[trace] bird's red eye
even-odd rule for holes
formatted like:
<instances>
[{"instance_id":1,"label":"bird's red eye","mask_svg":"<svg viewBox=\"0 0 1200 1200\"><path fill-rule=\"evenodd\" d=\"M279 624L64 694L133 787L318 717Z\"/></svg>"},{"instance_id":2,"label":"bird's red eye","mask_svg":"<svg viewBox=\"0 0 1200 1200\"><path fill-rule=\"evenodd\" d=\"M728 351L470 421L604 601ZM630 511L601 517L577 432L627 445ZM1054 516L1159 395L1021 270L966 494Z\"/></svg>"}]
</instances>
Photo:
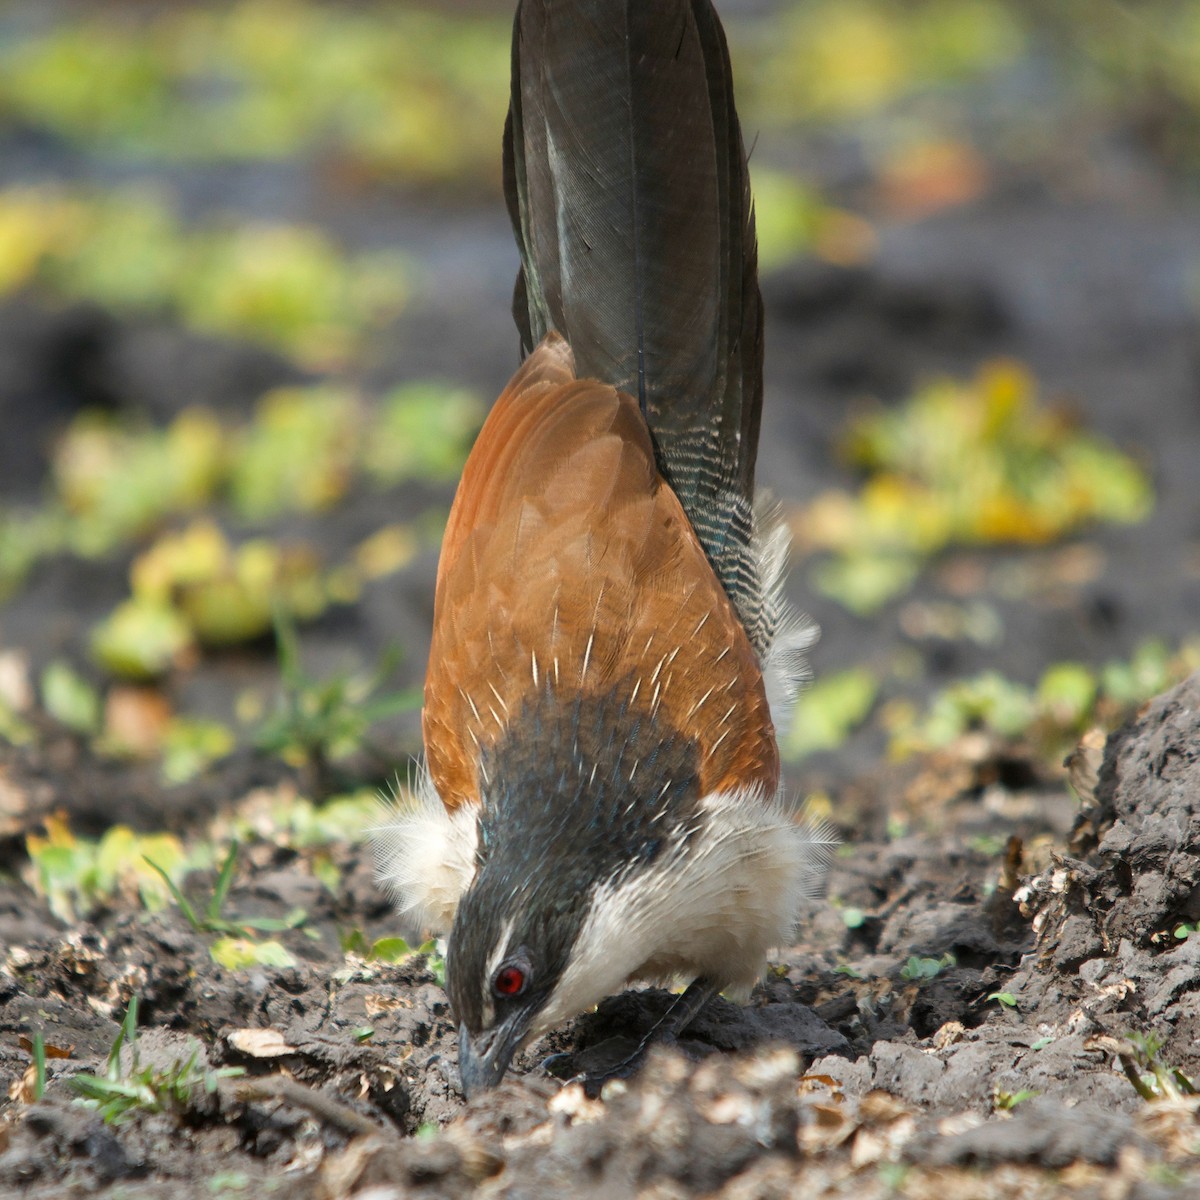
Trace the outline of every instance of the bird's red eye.
<instances>
[{"instance_id":1,"label":"bird's red eye","mask_svg":"<svg viewBox=\"0 0 1200 1200\"><path fill-rule=\"evenodd\" d=\"M526 975L523 969L513 963L500 968L493 981L493 987L497 995L504 997L513 997L518 995L524 990L526 983Z\"/></svg>"}]
</instances>

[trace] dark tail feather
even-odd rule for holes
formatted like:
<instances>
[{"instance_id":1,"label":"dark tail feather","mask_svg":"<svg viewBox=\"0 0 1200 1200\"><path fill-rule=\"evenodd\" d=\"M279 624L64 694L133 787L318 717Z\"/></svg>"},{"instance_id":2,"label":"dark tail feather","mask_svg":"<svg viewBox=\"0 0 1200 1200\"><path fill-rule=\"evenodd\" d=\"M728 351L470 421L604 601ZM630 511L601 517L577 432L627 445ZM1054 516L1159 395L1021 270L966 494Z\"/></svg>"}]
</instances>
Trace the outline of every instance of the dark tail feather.
<instances>
[{"instance_id":1,"label":"dark tail feather","mask_svg":"<svg viewBox=\"0 0 1200 1200\"><path fill-rule=\"evenodd\" d=\"M526 353L552 328L568 338L580 374L602 379L638 397L654 435L662 466L757 647L769 638L751 540L755 465L762 398L762 312L750 189L724 34L709 0L521 0L514 28L512 97L505 139L505 189L522 259L513 308Z\"/></svg>"}]
</instances>

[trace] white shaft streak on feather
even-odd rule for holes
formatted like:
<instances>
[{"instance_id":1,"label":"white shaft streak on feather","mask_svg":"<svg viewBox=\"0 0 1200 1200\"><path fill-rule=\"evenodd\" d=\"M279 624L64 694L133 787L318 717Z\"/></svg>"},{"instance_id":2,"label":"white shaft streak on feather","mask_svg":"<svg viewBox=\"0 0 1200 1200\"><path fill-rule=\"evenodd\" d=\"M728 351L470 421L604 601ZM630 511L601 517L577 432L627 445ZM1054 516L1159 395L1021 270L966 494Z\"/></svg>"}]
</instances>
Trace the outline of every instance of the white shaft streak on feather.
<instances>
[{"instance_id":1,"label":"white shaft streak on feather","mask_svg":"<svg viewBox=\"0 0 1200 1200\"><path fill-rule=\"evenodd\" d=\"M560 681L559 670L559 657L557 650L560 614L557 592L554 607L551 625L550 638L550 645L554 649L553 660L555 688L559 686Z\"/></svg>"},{"instance_id":2,"label":"white shaft streak on feather","mask_svg":"<svg viewBox=\"0 0 1200 1200\"><path fill-rule=\"evenodd\" d=\"M692 636L694 637L699 634L712 615L712 609L706 612L694 629Z\"/></svg>"},{"instance_id":3,"label":"white shaft streak on feather","mask_svg":"<svg viewBox=\"0 0 1200 1200\"><path fill-rule=\"evenodd\" d=\"M459 686L458 690L463 699L467 702L477 722L481 722L482 720L480 713L475 703L470 695L463 687Z\"/></svg>"},{"instance_id":4,"label":"white shaft streak on feather","mask_svg":"<svg viewBox=\"0 0 1200 1200\"><path fill-rule=\"evenodd\" d=\"M580 678L582 683L586 676L590 662L596 634L600 626L600 612L605 593L605 586L601 585L596 598L591 625L591 630L585 650L581 674Z\"/></svg>"},{"instance_id":5,"label":"white shaft streak on feather","mask_svg":"<svg viewBox=\"0 0 1200 1200\"><path fill-rule=\"evenodd\" d=\"M506 703L489 679L488 686L496 700L501 706L506 716L510 715L508 707ZM495 715L495 710L493 709L493 715Z\"/></svg>"},{"instance_id":6,"label":"white shaft streak on feather","mask_svg":"<svg viewBox=\"0 0 1200 1200\"><path fill-rule=\"evenodd\" d=\"M687 714L689 718L695 714L708 700L712 695L715 689L715 685L708 689L705 693L694 702Z\"/></svg>"}]
</instances>

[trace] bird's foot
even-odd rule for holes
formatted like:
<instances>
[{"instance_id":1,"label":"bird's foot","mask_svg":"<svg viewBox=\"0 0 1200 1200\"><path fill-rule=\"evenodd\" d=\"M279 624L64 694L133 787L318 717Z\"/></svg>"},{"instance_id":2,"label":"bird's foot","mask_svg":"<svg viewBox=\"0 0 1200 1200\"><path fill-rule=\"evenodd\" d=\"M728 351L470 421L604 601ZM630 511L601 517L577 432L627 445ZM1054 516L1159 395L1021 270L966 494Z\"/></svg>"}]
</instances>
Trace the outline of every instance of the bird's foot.
<instances>
[{"instance_id":1,"label":"bird's foot","mask_svg":"<svg viewBox=\"0 0 1200 1200\"><path fill-rule=\"evenodd\" d=\"M721 988L699 978L674 1000L667 1010L640 1040L625 1036L616 1036L576 1054L556 1054L544 1060L542 1067L550 1074L567 1082L579 1082L590 1099L598 1098L605 1084L612 1080L629 1078L641 1067L653 1042L672 1045L710 999L717 995Z\"/></svg>"}]
</instances>

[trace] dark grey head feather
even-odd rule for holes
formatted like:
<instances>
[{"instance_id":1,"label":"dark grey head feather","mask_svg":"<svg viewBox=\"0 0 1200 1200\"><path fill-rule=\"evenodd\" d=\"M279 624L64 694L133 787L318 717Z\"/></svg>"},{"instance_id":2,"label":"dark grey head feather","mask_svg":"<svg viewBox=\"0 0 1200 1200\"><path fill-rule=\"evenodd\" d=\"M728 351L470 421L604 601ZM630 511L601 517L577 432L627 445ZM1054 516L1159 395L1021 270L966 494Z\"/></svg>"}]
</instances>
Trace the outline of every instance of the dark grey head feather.
<instances>
[{"instance_id":1,"label":"dark grey head feather","mask_svg":"<svg viewBox=\"0 0 1200 1200\"><path fill-rule=\"evenodd\" d=\"M531 968L531 988L521 1001L534 1007L548 998L566 966L596 888L654 860L669 846L688 841L697 818L699 751L693 739L663 726L649 710L628 704L632 681L604 695L579 695L565 707L562 696L547 689L531 695L482 760L485 781L476 878L460 902L450 940L447 984L457 1017L474 1032L480 1027L487 967L498 951L522 949ZM497 946L506 929L507 947Z\"/></svg>"}]
</instances>

